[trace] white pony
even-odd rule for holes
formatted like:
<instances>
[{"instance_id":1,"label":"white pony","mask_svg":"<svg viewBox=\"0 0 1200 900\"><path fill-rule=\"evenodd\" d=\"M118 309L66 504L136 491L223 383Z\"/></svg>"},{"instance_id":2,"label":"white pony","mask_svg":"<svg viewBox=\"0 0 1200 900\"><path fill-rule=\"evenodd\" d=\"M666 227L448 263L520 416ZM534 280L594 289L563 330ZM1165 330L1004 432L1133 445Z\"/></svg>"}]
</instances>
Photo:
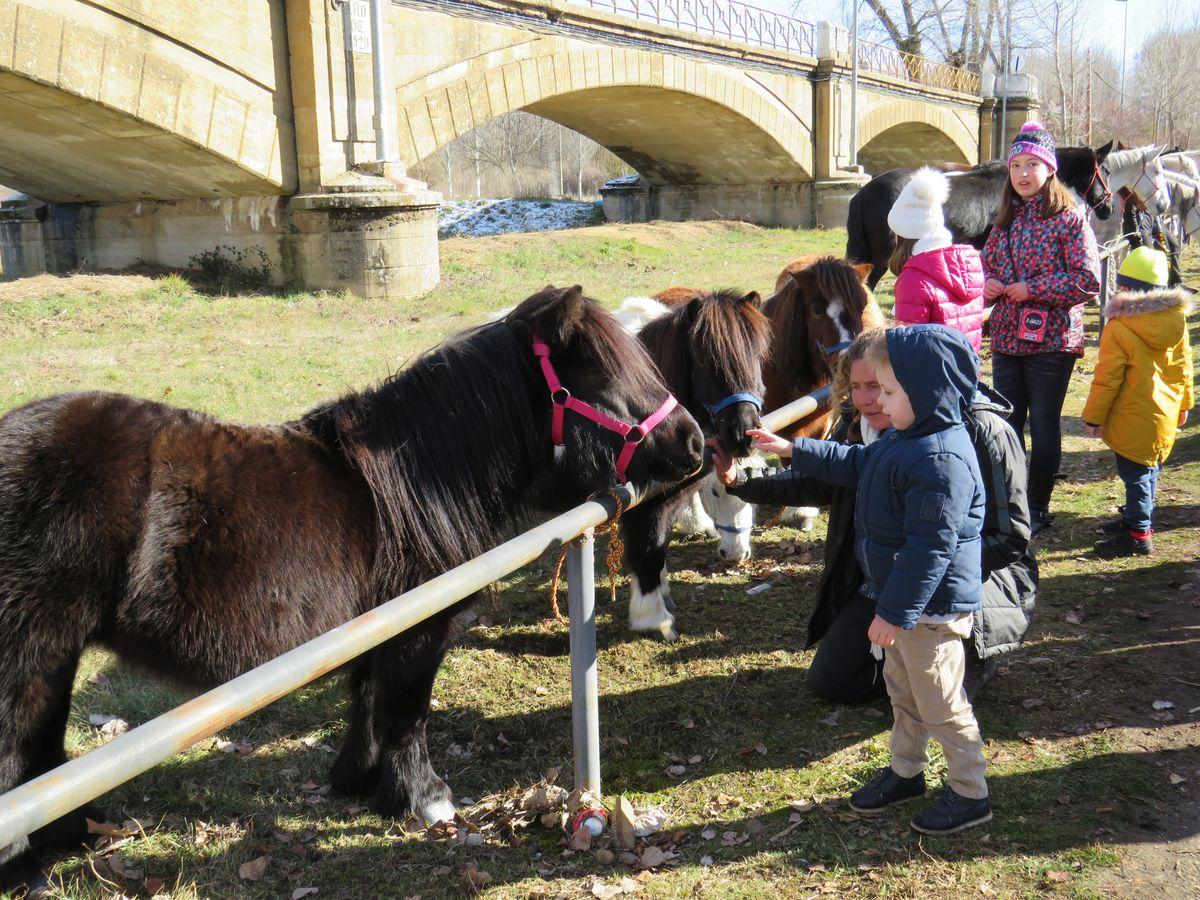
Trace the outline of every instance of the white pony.
<instances>
[{"instance_id":1,"label":"white pony","mask_svg":"<svg viewBox=\"0 0 1200 900\"><path fill-rule=\"evenodd\" d=\"M1093 215L1089 220L1098 243L1108 243L1122 237L1123 208L1118 192L1124 188L1129 189L1143 202L1151 215L1158 216L1165 214L1171 205L1163 166L1160 159L1163 151L1161 147L1148 146L1139 148L1111 151L1102 166L1109 188L1113 194L1114 213L1106 220L1099 220Z\"/></svg>"}]
</instances>

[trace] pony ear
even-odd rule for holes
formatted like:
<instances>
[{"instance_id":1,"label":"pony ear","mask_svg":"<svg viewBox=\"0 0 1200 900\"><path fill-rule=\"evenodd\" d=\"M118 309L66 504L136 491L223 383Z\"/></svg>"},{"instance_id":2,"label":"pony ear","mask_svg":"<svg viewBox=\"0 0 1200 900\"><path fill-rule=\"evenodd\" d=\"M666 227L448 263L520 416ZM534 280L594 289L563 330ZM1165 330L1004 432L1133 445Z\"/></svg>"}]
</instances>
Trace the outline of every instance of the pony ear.
<instances>
[{"instance_id":1,"label":"pony ear","mask_svg":"<svg viewBox=\"0 0 1200 900\"><path fill-rule=\"evenodd\" d=\"M552 348L560 348L569 342L571 337L581 324L584 314L585 300L582 287L578 284L567 288L557 288L551 284L525 302L531 302L536 298L542 301L533 311L527 320L534 333L549 344Z\"/></svg>"},{"instance_id":2,"label":"pony ear","mask_svg":"<svg viewBox=\"0 0 1200 900\"><path fill-rule=\"evenodd\" d=\"M866 285L870 274L873 267L871 263L858 263L851 266L857 274L859 280L864 286Z\"/></svg>"},{"instance_id":3,"label":"pony ear","mask_svg":"<svg viewBox=\"0 0 1200 900\"><path fill-rule=\"evenodd\" d=\"M742 299L742 302L750 304L757 309L761 309L763 303L763 299L759 292L752 290L745 295Z\"/></svg>"},{"instance_id":4,"label":"pony ear","mask_svg":"<svg viewBox=\"0 0 1200 900\"><path fill-rule=\"evenodd\" d=\"M1100 164L1104 162L1109 154L1114 149L1114 141L1110 140L1109 142L1094 151L1095 153L1097 163Z\"/></svg>"}]
</instances>

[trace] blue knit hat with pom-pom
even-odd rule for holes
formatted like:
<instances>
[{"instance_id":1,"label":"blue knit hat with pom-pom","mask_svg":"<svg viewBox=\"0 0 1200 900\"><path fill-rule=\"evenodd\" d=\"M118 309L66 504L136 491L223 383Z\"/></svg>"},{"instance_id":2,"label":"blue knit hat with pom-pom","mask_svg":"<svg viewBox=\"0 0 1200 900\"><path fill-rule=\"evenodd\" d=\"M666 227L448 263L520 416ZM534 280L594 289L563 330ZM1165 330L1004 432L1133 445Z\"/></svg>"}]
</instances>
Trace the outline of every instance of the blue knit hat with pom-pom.
<instances>
[{"instance_id":1,"label":"blue knit hat with pom-pom","mask_svg":"<svg viewBox=\"0 0 1200 900\"><path fill-rule=\"evenodd\" d=\"M1014 138L1007 156L1007 161L1011 161L1016 156L1022 154L1029 154L1043 161L1053 172L1057 170L1056 148L1054 138L1044 126L1038 122L1032 121L1025 124Z\"/></svg>"}]
</instances>

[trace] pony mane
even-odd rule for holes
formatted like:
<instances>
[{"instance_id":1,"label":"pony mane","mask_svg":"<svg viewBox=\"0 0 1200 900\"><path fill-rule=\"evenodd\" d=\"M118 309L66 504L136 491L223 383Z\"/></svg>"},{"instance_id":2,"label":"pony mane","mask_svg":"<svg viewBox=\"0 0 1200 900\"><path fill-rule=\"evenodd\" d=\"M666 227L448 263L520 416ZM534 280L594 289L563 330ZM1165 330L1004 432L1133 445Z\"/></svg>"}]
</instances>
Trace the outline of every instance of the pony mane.
<instances>
[{"instance_id":1,"label":"pony mane","mask_svg":"<svg viewBox=\"0 0 1200 900\"><path fill-rule=\"evenodd\" d=\"M722 289L713 293L699 292L689 301L672 308L670 312L648 323L638 334L654 359L668 385L685 406L693 406L695 398L691 397L691 367L696 356L702 357L708 369L732 388L761 391L761 367L769 352L771 337L771 323L746 293L730 289Z\"/></svg>"},{"instance_id":2,"label":"pony mane","mask_svg":"<svg viewBox=\"0 0 1200 900\"><path fill-rule=\"evenodd\" d=\"M370 389L311 410L300 422L340 452L364 478L375 503L379 542L375 567L379 590L395 594L490 549L529 511L540 481L554 475L549 453L549 404L547 388L530 347L531 327L524 318L540 311L540 294L519 305L505 320L474 328L422 354L409 367ZM587 301L567 338L569 348L619 382L657 398L663 391L652 364L638 343L596 301Z\"/></svg>"},{"instance_id":3,"label":"pony mane","mask_svg":"<svg viewBox=\"0 0 1200 900\"><path fill-rule=\"evenodd\" d=\"M876 322L882 325L882 316L855 268L848 262L829 256L819 258L798 271L764 304L763 310L772 322L775 338L772 344L771 357L776 373L789 391L805 392L830 379L832 372L825 354L814 344L808 329L808 307L814 298L802 295L799 278L811 279L814 296L825 298L826 302L840 301L845 309L859 319L865 328Z\"/></svg>"}]
</instances>

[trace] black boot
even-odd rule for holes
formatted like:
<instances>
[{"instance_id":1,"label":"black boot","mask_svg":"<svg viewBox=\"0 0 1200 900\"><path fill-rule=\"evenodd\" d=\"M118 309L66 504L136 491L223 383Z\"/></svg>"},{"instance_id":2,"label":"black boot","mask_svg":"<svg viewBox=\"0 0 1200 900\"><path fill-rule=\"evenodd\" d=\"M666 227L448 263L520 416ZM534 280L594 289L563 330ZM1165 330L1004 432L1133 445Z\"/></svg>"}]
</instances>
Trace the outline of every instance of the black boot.
<instances>
[{"instance_id":1,"label":"black boot","mask_svg":"<svg viewBox=\"0 0 1200 900\"><path fill-rule=\"evenodd\" d=\"M870 782L851 795L849 802L850 808L858 812L865 813L877 812L892 804L924 795L926 790L924 774L920 773L912 778L904 778L895 773L889 766L883 770Z\"/></svg>"},{"instance_id":2,"label":"black boot","mask_svg":"<svg viewBox=\"0 0 1200 900\"><path fill-rule=\"evenodd\" d=\"M990 821L993 816L988 797L976 800L963 797L947 787L935 802L929 807L917 814L910 822L911 827L924 834L938 835L954 833Z\"/></svg>"},{"instance_id":3,"label":"black boot","mask_svg":"<svg viewBox=\"0 0 1200 900\"><path fill-rule=\"evenodd\" d=\"M1142 538L1137 537L1126 529L1119 532L1110 538L1099 541L1094 544L1094 550L1101 559L1112 559L1122 557L1145 556L1150 554L1153 550L1152 537Z\"/></svg>"},{"instance_id":4,"label":"black boot","mask_svg":"<svg viewBox=\"0 0 1200 900\"><path fill-rule=\"evenodd\" d=\"M1053 525L1054 517L1044 508L1037 508L1030 506L1031 532L1031 538L1036 537L1043 531Z\"/></svg>"}]
</instances>

